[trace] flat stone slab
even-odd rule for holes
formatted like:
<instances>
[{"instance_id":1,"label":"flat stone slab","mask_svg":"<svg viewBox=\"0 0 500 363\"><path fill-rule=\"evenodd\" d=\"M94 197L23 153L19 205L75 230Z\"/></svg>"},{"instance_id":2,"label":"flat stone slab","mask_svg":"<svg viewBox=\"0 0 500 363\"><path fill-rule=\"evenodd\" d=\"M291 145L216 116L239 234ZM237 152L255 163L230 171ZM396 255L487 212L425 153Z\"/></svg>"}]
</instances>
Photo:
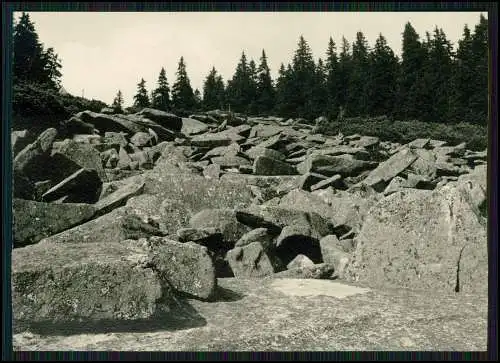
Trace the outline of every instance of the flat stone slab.
<instances>
[{"instance_id":1,"label":"flat stone slab","mask_svg":"<svg viewBox=\"0 0 500 363\"><path fill-rule=\"evenodd\" d=\"M330 282L332 289L324 289L320 282L301 281L304 287L298 288L295 282L289 282L297 290L313 290L312 286L322 286L316 290L323 293L300 296L285 293L274 287L288 282L276 280L223 278L217 281L221 288L217 302L207 302L191 299L184 301L184 306L192 315L174 325L166 320L133 325L126 328L116 323L112 330L93 327L70 332L61 328L57 330L50 326L45 326L45 331L19 331L13 335L14 350L60 350L165 351L395 351L482 351L487 350L488 295L451 294L441 291L414 291L406 289L376 290L348 295L352 291L357 291L358 284L348 284L353 289ZM341 289L345 291L343 298L327 295L324 291L337 291L337 296L341 296Z\"/></svg>"},{"instance_id":2,"label":"flat stone slab","mask_svg":"<svg viewBox=\"0 0 500 363\"><path fill-rule=\"evenodd\" d=\"M341 299L354 295L368 293L371 289L348 285L334 281L327 280L305 279L297 279L287 278L283 279L279 278L274 280L270 287L273 288L280 292L290 296L318 296L320 295L329 296Z\"/></svg>"}]
</instances>

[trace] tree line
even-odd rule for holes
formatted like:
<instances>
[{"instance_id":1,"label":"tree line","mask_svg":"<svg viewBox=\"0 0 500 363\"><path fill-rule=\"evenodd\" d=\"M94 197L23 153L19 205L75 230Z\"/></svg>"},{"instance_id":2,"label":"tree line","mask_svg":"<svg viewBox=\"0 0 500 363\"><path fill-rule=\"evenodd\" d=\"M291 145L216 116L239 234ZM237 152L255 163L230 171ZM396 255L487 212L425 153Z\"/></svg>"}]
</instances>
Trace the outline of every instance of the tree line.
<instances>
[{"instance_id":1,"label":"tree line","mask_svg":"<svg viewBox=\"0 0 500 363\"><path fill-rule=\"evenodd\" d=\"M402 36L402 54L399 58L388 45L385 37L381 33L371 48L362 31L357 32L355 40L351 43L343 36L339 47L330 36L324 59L315 60L307 41L301 35L291 63L280 65L277 80L272 79L265 49L261 54L258 65L243 52L232 77L226 82L213 66L203 83L203 97L198 89L193 90L187 73L185 59L181 57L178 64L175 81L170 89L164 66L160 71L155 88L149 93L144 78L138 83L133 108L150 107L168 111L191 111L215 109L224 109L251 115L264 115L275 114L285 117L298 117L312 120L319 116L325 116L329 118L366 116L372 117L385 115L394 119L432 121L451 123L465 121L486 124L488 115L488 21L482 14L478 23L472 31L466 24L455 51L442 29L436 27L432 33L427 32L422 40L410 22L406 23ZM14 41L14 79L24 80L28 78L54 87L58 87L60 76L60 63L52 48L44 51L27 14L23 14L15 28ZM112 105L116 109L123 109L123 94L119 90Z\"/></svg>"}]
</instances>

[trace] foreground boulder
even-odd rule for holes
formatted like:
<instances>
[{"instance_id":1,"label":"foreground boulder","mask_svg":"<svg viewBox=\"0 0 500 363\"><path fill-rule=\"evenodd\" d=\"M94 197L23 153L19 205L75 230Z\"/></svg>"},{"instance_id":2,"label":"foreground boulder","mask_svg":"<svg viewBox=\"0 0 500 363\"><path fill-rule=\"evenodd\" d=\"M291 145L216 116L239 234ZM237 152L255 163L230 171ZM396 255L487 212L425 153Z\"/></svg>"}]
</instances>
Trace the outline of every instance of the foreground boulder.
<instances>
[{"instance_id":1,"label":"foreground boulder","mask_svg":"<svg viewBox=\"0 0 500 363\"><path fill-rule=\"evenodd\" d=\"M214 294L216 289L217 283L214 264L211 257L208 252L207 248L192 242L181 243L164 238L152 237L152 242L157 245L152 249L150 262L155 268L163 282L164 280L177 291L202 299L210 299Z\"/></svg>"},{"instance_id":2,"label":"foreground boulder","mask_svg":"<svg viewBox=\"0 0 500 363\"><path fill-rule=\"evenodd\" d=\"M486 218L477 207L473 205L470 190L465 186L450 183L434 191L410 189L396 192L383 199L370 210L358 238L353 262L348 268L351 279L375 285L387 285L418 289L444 290L450 292L487 293L488 285L488 256L486 226Z\"/></svg>"},{"instance_id":3,"label":"foreground boulder","mask_svg":"<svg viewBox=\"0 0 500 363\"><path fill-rule=\"evenodd\" d=\"M274 269L270 259L265 252L263 246L258 242L253 242L243 247L237 247L229 251L228 252L226 258L232 270L235 277L244 278L258 278L274 274Z\"/></svg>"},{"instance_id":4,"label":"foreground boulder","mask_svg":"<svg viewBox=\"0 0 500 363\"><path fill-rule=\"evenodd\" d=\"M75 204L71 203L57 204L46 203L14 198L13 203L13 233L14 247L21 247L27 245L36 243L42 239L66 230L90 220L94 215L96 210L92 205L86 204Z\"/></svg>"},{"instance_id":5,"label":"foreground boulder","mask_svg":"<svg viewBox=\"0 0 500 363\"><path fill-rule=\"evenodd\" d=\"M49 248L42 245L35 245L13 250L12 258L12 303L14 320L29 322L87 320L93 321L105 319L129 320L150 318L156 311L158 301L163 297L162 286L156 273L150 268L143 265L148 255L141 249L125 243L112 243L106 242L92 244L54 245Z\"/></svg>"}]
</instances>

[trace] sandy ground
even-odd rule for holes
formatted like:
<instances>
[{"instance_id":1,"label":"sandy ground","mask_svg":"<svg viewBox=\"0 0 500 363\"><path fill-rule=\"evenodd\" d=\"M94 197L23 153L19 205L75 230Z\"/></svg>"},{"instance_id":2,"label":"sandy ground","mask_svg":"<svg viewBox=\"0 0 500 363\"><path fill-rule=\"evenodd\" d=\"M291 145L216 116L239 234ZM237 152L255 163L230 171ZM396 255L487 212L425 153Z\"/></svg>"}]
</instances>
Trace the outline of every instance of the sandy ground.
<instances>
[{"instance_id":1,"label":"sandy ground","mask_svg":"<svg viewBox=\"0 0 500 363\"><path fill-rule=\"evenodd\" d=\"M14 350L171 351L311 351L366 350L487 351L487 297L462 294L445 295L437 291L415 291L399 289L381 291L325 280L268 279L259 280L219 279L219 296L216 302L206 302L189 299L180 300L170 313L161 315L149 321L99 324L69 324L32 326L28 329L14 326Z\"/></svg>"}]
</instances>

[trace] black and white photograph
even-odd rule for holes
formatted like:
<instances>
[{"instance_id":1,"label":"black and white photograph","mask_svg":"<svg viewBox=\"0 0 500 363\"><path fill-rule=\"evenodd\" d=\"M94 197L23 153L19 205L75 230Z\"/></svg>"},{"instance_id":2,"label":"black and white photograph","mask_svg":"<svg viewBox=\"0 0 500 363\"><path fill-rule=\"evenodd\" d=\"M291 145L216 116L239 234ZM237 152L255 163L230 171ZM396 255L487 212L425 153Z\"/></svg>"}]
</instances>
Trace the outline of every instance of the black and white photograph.
<instances>
[{"instance_id":1,"label":"black and white photograph","mask_svg":"<svg viewBox=\"0 0 500 363\"><path fill-rule=\"evenodd\" d=\"M10 295L12 310L12 344L15 351L280 352L396 351L488 351L488 218L489 72L490 62L488 10L478 11L16 11L12 14L10 151L11 161L12 233Z\"/></svg>"}]
</instances>

